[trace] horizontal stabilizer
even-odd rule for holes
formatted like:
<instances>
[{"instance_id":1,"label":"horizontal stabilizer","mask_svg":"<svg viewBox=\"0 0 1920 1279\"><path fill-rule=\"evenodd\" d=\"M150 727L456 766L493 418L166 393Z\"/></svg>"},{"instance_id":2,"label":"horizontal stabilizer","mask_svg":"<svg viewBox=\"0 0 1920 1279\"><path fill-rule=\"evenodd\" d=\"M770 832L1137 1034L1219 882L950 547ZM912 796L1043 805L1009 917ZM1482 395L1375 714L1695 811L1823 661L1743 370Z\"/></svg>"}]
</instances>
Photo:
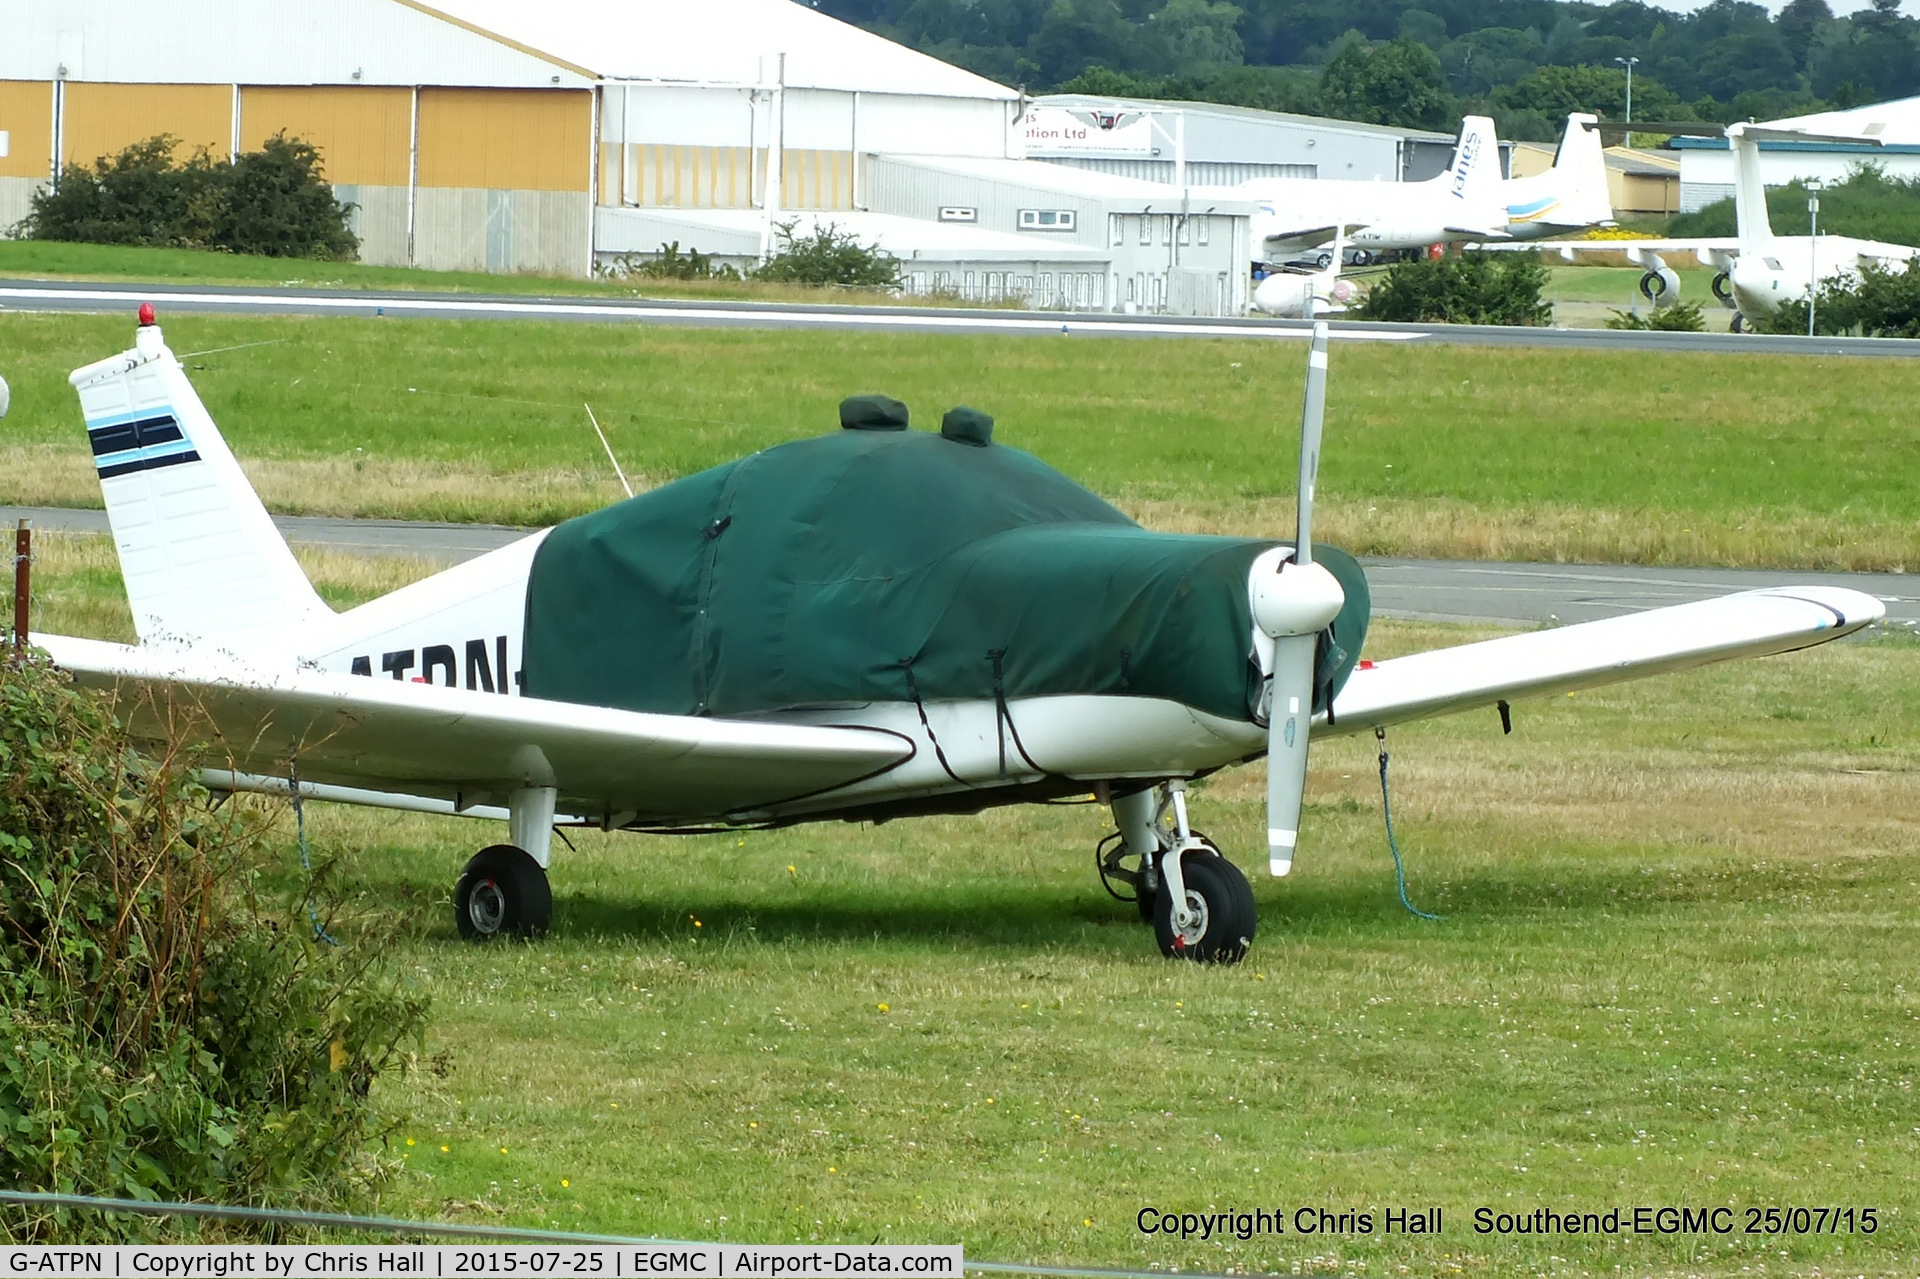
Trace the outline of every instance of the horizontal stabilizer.
<instances>
[{"instance_id":1,"label":"horizontal stabilizer","mask_svg":"<svg viewBox=\"0 0 1920 1279\"><path fill-rule=\"evenodd\" d=\"M1871 596L1841 588L1808 586L1762 590L1390 659L1354 670L1335 702L1333 727L1316 727L1316 732L1353 732L1525 698L1568 692L1731 659L1762 656L1819 644L1855 631L1884 617L1884 606Z\"/></svg>"},{"instance_id":2,"label":"horizontal stabilizer","mask_svg":"<svg viewBox=\"0 0 1920 1279\"><path fill-rule=\"evenodd\" d=\"M883 730L793 725L653 714L309 670L268 673L235 659L36 634L33 640L84 685L110 689L137 730L153 731L165 708L204 715L212 747L203 765L235 773L284 776L295 759L301 781L454 802L458 806L501 804L512 791L526 787L556 787L559 811L664 823L713 820L882 773L915 753L911 740Z\"/></svg>"}]
</instances>

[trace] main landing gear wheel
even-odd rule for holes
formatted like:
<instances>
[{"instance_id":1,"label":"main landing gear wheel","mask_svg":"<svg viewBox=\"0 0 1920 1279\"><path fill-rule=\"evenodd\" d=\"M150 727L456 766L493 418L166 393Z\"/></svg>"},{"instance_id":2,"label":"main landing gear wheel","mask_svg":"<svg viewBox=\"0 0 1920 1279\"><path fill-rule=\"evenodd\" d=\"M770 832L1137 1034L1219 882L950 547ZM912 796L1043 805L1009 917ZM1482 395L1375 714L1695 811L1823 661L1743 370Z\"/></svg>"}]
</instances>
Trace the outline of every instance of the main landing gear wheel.
<instances>
[{"instance_id":1,"label":"main landing gear wheel","mask_svg":"<svg viewBox=\"0 0 1920 1279\"><path fill-rule=\"evenodd\" d=\"M468 862L456 886L453 899L456 926L464 941L487 941L503 935L532 940L547 933L552 917L552 896L547 874L530 855L516 846L503 844L485 848Z\"/></svg>"},{"instance_id":2,"label":"main landing gear wheel","mask_svg":"<svg viewBox=\"0 0 1920 1279\"><path fill-rule=\"evenodd\" d=\"M1185 929L1175 929L1171 896L1164 891L1153 895L1153 925L1162 953L1170 958L1183 958L1202 963L1236 963L1244 958L1255 935L1257 911L1251 887L1242 873L1231 861L1209 849L1188 849L1181 857L1180 868L1191 918Z\"/></svg>"}]
</instances>

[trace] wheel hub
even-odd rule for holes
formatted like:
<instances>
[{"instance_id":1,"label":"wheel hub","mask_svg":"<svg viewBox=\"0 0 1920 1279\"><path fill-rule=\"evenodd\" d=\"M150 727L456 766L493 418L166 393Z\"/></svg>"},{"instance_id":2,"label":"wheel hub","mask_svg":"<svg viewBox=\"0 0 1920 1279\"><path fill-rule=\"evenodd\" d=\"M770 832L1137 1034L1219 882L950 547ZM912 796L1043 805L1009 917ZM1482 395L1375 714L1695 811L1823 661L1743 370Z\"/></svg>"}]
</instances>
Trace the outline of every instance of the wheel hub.
<instances>
[{"instance_id":1,"label":"wheel hub","mask_svg":"<svg viewBox=\"0 0 1920 1279\"><path fill-rule=\"evenodd\" d=\"M1173 943L1176 948L1183 950L1200 942L1207 934L1209 922L1208 905L1205 898L1197 891L1188 889L1185 893L1189 919L1185 927L1175 926Z\"/></svg>"},{"instance_id":2,"label":"wheel hub","mask_svg":"<svg viewBox=\"0 0 1920 1279\"><path fill-rule=\"evenodd\" d=\"M506 897L498 882L489 878L475 884L468 898L468 915L479 934L490 936L498 933L504 924L506 913Z\"/></svg>"}]
</instances>

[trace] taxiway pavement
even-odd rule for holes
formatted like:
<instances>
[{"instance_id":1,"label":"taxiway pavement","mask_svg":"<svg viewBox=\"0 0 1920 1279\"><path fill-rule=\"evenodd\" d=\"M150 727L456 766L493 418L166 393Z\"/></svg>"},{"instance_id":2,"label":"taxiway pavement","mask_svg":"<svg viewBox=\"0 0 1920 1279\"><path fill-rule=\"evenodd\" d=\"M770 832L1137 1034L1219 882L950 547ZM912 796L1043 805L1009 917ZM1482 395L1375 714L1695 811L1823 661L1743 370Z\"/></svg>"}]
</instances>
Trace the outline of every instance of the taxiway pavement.
<instances>
[{"instance_id":1,"label":"taxiway pavement","mask_svg":"<svg viewBox=\"0 0 1920 1279\"><path fill-rule=\"evenodd\" d=\"M1814 583L1847 587L1873 595L1887 604L1887 625L1920 627L1920 575L1629 566L1444 561L1372 557L1364 560L1376 616L1525 627L1582 622L1757 588ZM371 555L411 556L442 563L460 562L527 536L528 530L489 525L280 516L275 520L290 543ZM0 507L0 529L11 528L19 518L29 518L39 530L103 534L110 531L104 510Z\"/></svg>"},{"instance_id":2,"label":"taxiway pavement","mask_svg":"<svg viewBox=\"0 0 1920 1279\"><path fill-rule=\"evenodd\" d=\"M636 323L673 326L1072 337L1300 339L1311 331L1308 322L1247 317L1195 318L1079 313L546 296L467 294L273 287L103 283L0 279L0 310L71 312L133 312L141 302L152 301L163 312L193 313ZM1847 355L1904 358L1920 357L1920 340L1787 336L1452 325L1414 325L1334 321L1335 336L1350 340L1652 352L1733 352L1774 355Z\"/></svg>"}]
</instances>

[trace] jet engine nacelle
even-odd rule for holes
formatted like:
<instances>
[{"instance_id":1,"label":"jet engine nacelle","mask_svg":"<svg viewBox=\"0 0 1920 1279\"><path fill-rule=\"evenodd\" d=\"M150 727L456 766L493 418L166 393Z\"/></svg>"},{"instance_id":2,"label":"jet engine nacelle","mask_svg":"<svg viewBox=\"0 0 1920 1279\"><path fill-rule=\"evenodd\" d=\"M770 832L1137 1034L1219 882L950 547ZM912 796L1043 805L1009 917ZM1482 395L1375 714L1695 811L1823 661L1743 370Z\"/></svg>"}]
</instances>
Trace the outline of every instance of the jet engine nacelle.
<instances>
[{"instance_id":1,"label":"jet engine nacelle","mask_svg":"<svg viewBox=\"0 0 1920 1279\"><path fill-rule=\"evenodd\" d=\"M1351 281L1337 278L1329 279L1330 272L1309 275L1286 272L1269 275L1256 286L1252 299L1253 308L1263 314L1277 317L1310 319L1336 308L1344 308L1355 295Z\"/></svg>"},{"instance_id":2,"label":"jet engine nacelle","mask_svg":"<svg viewBox=\"0 0 1920 1279\"><path fill-rule=\"evenodd\" d=\"M1638 286L1641 296L1659 309L1675 305L1679 297L1679 279L1674 269L1662 264L1655 268L1649 268L1640 278Z\"/></svg>"}]
</instances>

